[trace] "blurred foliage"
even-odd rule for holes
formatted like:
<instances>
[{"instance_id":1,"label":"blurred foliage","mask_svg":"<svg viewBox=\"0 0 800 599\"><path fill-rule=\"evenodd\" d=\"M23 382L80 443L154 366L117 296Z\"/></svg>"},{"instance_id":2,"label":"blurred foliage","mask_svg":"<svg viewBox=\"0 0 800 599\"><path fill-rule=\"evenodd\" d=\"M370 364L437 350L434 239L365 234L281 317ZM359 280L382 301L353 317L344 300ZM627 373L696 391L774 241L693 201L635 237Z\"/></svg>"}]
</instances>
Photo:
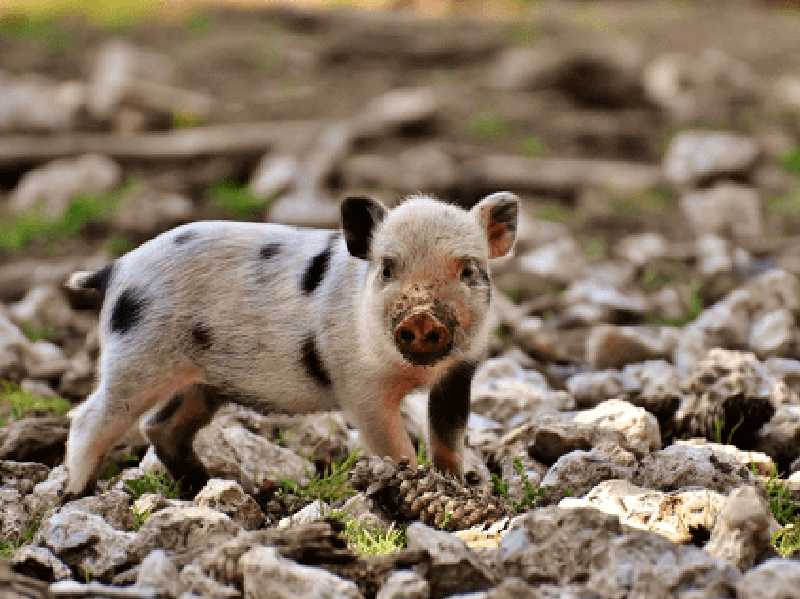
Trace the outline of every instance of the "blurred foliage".
<instances>
[{"instance_id":1,"label":"blurred foliage","mask_svg":"<svg viewBox=\"0 0 800 599\"><path fill-rule=\"evenodd\" d=\"M275 197L260 198L253 195L247 186L240 183L233 177L227 177L208 187L206 198L214 205L224 209L233 218L241 220L257 217L274 201Z\"/></svg>"},{"instance_id":2,"label":"blurred foliage","mask_svg":"<svg viewBox=\"0 0 800 599\"><path fill-rule=\"evenodd\" d=\"M27 338L34 343L40 340L49 340L54 338L58 332L58 328L56 326L48 324L41 327L38 327L24 323L21 323L20 328Z\"/></svg>"},{"instance_id":3,"label":"blurred foliage","mask_svg":"<svg viewBox=\"0 0 800 599\"><path fill-rule=\"evenodd\" d=\"M582 246L584 255L591 259L604 259L608 257L609 243L604 237L591 237L583 242Z\"/></svg>"},{"instance_id":4,"label":"blurred foliage","mask_svg":"<svg viewBox=\"0 0 800 599\"><path fill-rule=\"evenodd\" d=\"M51 51L63 53L70 51L74 47L75 41L70 33L62 29L52 16L44 15L30 15L19 12L12 12L0 16L0 36L34 41L43 43Z\"/></svg>"},{"instance_id":5,"label":"blurred foliage","mask_svg":"<svg viewBox=\"0 0 800 599\"><path fill-rule=\"evenodd\" d=\"M572 228L580 227L588 220L588 216L575 208L566 205L556 200L550 200L541 204L534 209L534 219L560 223Z\"/></svg>"},{"instance_id":6,"label":"blurred foliage","mask_svg":"<svg viewBox=\"0 0 800 599\"><path fill-rule=\"evenodd\" d=\"M183 129L194 128L206 124L203 118L190 112L184 111L178 111L172 114L172 129Z\"/></svg>"},{"instance_id":7,"label":"blurred foliage","mask_svg":"<svg viewBox=\"0 0 800 599\"><path fill-rule=\"evenodd\" d=\"M120 257L134 249L135 245L133 241L121 235L113 235L108 239L106 240L105 245L107 251L115 257Z\"/></svg>"},{"instance_id":8,"label":"blurred foliage","mask_svg":"<svg viewBox=\"0 0 800 599\"><path fill-rule=\"evenodd\" d=\"M791 174L800 175L800 147L796 147L784 155L781 161L782 165L786 172Z\"/></svg>"},{"instance_id":9,"label":"blurred foliage","mask_svg":"<svg viewBox=\"0 0 800 599\"><path fill-rule=\"evenodd\" d=\"M7 403L10 408L10 413L17 420L24 418L26 413L38 410L52 411L60 415L66 414L72 407L70 403L60 397L52 397L46 398L38 396L22 389L18 384L7 381L0 381L0 406ZM0 415L0 426L6 426L8 414Z\"/></svg>"},{"instance_id":10,"label":"blurred foliage","mask_svg":"<svg viewBox=\"0 0 800 599\"><path fill-rule=\"evenodd\" d=\"M125 196L141 184L137 178L131 178L124 186L100 195L78 194L71 199L64 214L56 220L51 220L45 217L43 207L40 205L22 213L6 217L0 224L0 248L13 252L21 249L36 239L44 239L52 241L77 237L86 225L93 222L105 222L109 220Z\"/></svg>"},{"instance_id":11,"label":"blurred foliage","mask_svg":"<svg viewBox=\"0 0 800 599\"><path fill-rule=\"evenodd\" d=\"M546 154L545 147L541 139L534 136L529 136L523 138L519 143L520 153L529 157L540 157Z\"/></svg>"},{"instance_id":12,"label":"blurred foliage","mask_svg":"<svg viewBox=\"0 0 800 599\"><path fill-rule=\"evenodd\" d=\"M490 110L481 110L473 115L468 122L468 131L471 137L481 140L496 139L500 139L508 137L511 131L511 123L499 117Z\"/></svg>"}]
</instances>

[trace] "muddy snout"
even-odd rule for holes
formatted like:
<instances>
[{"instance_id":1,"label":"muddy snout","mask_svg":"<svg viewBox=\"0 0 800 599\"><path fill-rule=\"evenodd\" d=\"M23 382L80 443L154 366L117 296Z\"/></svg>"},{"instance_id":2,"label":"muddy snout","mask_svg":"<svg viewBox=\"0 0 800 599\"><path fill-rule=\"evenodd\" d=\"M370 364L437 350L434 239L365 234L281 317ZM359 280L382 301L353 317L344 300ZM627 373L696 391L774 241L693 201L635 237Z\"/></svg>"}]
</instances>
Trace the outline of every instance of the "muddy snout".
<instances>
[{"instance_id":1,"label":"muddy snout","mask_svg":"<svg viewBox=\"0 0 800 599\"><path fill-rule=\"evenodd\" d=\"M402 355L415 365L429 365L446 356L452 348L454 325L454 319L449 317L444 310L426 306L413 309L395 320L394 333L395 342Z\"/></svg>"}]
</instances>

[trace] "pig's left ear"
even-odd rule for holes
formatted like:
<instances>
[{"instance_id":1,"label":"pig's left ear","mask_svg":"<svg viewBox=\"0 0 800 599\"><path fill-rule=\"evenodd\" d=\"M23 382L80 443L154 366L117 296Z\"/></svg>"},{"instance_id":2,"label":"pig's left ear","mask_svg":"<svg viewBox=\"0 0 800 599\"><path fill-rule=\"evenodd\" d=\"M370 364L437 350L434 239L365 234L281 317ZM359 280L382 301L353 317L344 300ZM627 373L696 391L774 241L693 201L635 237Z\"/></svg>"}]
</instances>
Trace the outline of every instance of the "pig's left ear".
<instances>
[{"instance_id":1,"label":"pig's left ear","mask_svg":"<svg viewBox=\"0 0 800 599\"><path fill-rule=\"evenodd\" d=\"M497 192L486 197L473 207L471 212L485 233L489 244L489 258L496 258L505 256L513 249L516 238L517 222L519 207L519 198L511 192Z\"/></svg>"},{"instance_id":2,"label":"pig's left ear","mask_svg":"<svg viewBox=\"0 0 800 599\"><path fill-rule=\"evenodd\" d=\"M372 237L376 227L386 216L387 210L379 201L365 197L348 197L343 202L341 206L342 226L347 247L350 254L355 257L363 259L369 259L369 255Z\"/></svg>"}]
</instances>

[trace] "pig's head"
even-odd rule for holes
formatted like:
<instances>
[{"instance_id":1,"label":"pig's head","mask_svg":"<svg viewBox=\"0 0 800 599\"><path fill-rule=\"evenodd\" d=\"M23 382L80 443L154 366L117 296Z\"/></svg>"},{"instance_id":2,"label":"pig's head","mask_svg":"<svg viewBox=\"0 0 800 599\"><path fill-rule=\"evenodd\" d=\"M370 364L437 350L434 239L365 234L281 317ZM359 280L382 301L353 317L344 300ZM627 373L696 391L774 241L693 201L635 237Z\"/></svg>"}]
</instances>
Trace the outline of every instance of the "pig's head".
<instances>
[{"instance_id":1,"label":"pig's head","mask_svg":"<svg viewBox=\"0 0 800 599\"><path fill-rule=\"evenodd\" d=\"M360 197L346 199L342 206L342 219L345 238L350 255L371 261L358 314L361 336L368 336L367 345L382 357L399 358L414 366L431 366L448 357L474 358L484 347L488 336L487 319L491 296L488 260L509 254L514 246L519 202L516 195L500 191L485 198L469 211L422 196L414 196L390 211L376 200Z\"/></svg>"}]
</instances>

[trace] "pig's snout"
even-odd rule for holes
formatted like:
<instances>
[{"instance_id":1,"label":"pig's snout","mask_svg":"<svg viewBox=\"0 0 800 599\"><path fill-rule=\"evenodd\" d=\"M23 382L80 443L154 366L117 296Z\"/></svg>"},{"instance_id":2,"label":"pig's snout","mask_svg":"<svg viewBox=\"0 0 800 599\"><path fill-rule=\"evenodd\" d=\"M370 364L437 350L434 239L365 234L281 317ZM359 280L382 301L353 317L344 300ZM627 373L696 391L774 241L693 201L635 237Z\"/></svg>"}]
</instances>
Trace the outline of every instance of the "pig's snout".
<instances>
[{"instance_id":1,"label":"pig's snout","mask_svg":"<svg viewBox=\"0 0 800 599\"><path fill-rule=\"evenodd\" d=\"M440 359L448 354L452 346L453 331L452 326L448 326L428 309L418 309L404 316L396 325L394 329L395 342L402 355L415 365L428 365Z\"/></svg>"}]
</instances>

